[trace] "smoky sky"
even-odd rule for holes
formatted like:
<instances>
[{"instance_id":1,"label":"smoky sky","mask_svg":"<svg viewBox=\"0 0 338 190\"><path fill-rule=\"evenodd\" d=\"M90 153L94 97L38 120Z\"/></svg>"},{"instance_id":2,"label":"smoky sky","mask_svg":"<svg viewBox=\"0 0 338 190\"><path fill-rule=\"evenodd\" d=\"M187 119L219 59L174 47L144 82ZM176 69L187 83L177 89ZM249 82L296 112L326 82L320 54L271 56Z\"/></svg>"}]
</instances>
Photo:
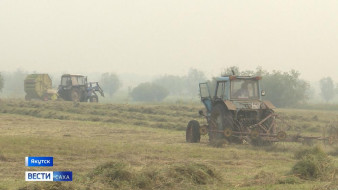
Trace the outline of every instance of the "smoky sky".
<instances>
[{"instance_id":1,"label":"smoky sky","mask_svg":"<svg viewBox=\"0 0 338 190\"><path fill-rule=\"evenodd\" d=\"M301 77L308 80L318 80L323 77L330 76L338 82L338 1L332 0L319 1L307 0L249 0L245 1L237 0L230 1L220 0L92 0L0 0L0 71L13 71L19 68L27 71L46 72L67 72L71 73L92 72L102 72L131 73L149 75L161 75L165 74L182 75L187 73L190 68L195 68L203 71L209 76L218 76L225 67L236 65L243 69L255 69L258 65L269 71L276 70L287 71L291 69L299 70Z\"/></svg>"}]
</instances>

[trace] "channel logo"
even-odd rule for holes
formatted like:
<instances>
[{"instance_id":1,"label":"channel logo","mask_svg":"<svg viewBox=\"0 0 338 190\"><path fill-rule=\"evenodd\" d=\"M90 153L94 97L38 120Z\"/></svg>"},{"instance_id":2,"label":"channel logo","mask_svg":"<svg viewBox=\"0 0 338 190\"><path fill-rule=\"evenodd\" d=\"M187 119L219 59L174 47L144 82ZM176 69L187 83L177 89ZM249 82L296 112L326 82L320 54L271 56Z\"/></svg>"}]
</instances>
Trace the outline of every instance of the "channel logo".
<instances>
[{"instance_id":1,"label":"channel logo","mask_svg":"<svg viewBox=\"0 0 338 190\"><path fill-rule=\"evenodd\" d=\"M32 167L52 167L53 165L53 157L25 157L25 166Z\"/></svg>"},{"instance_id":2,"label":"channel logo","mask_svg":"<svg viewBox=\"0 0 338 190\"><path fill-rule=\"evenodd\" d=\"M54 171L53 174L53 181L72 181L72 172L70 171Z\"/></svg>"},{"instance_id":3,"label":"channel logo","mask_svg":"<svg viewBox=\"0 0 338 190\"><path fill-rule=\"evenodd\" d=\"M25 174L25 181L72 181L72 171L26 171Z\"/></svg>"},{"instance_id":4,"label":"channel logo","mask_svg":"<svg viewBox=\"0 0 338 190\"><path fill-rule=\"evenodd\" d=\"M53 181L53 172L49 171L26 171L25 174L25 181Z\"/></svg>"}]
</instances>

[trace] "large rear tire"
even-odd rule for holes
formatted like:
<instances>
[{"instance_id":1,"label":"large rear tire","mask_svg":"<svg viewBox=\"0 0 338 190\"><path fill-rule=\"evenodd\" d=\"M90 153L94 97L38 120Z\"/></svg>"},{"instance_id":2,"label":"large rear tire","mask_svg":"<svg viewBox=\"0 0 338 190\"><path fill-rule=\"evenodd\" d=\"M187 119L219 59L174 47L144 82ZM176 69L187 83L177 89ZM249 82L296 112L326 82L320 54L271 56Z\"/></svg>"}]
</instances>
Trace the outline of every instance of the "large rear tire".
<instances>
[{"instance_id":1,"label":"large rear tire","mask_svg":"<svg viewBox=\"0 0 338 190\"><path fill-rule=\"evenodd\" d=\"M189 121L186 131L186 142L191 143L195 143L200 142L200 126L199 122L195 120L190 120L192 121Z\"/></svg>"},{"instance_id":2,"label":"large rear tire","mask_svg":"<svg viewBox=\"0 0 338 190\"><path fill-rule=\"evenodd\" d=\"M232 113L226 109L225 105L221 104L216 104L213 108L211 114L211 120L210 124L211 130L209 133L209 141L219 140L220 139L224 138L229 142L230 142L234 141L234 137L231 136L231 135L227 137L225 136L223 131L227 130L231 133L234 129L234 123L232 115Z\"/></svg>"},{"instance_id":3,"label":"large rear tire","mask_svg":"<svg viewBox=\"0 0 338 190\"><path fill-rule=\"evenodd\" d=\"M71 92L70 96L71 100L76 102L80 102L81 98L81 94L79 89L72 89Z\"/></svg>"}]
</instances>

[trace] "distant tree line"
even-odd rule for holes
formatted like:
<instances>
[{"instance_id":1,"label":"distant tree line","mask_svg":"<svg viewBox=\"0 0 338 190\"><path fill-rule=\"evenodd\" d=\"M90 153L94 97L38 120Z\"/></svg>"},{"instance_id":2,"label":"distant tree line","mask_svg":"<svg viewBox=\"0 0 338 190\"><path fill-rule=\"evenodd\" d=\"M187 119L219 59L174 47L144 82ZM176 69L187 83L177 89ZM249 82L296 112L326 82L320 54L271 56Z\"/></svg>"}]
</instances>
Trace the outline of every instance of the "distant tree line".
<instances>
[{"instance_id":1,"label":"distant tree line","mask_svg":"<svg viewBox=\"0 0 338 190\"><path fill-rule=\"evenodd\" d=\"M169 95L169 94L179 96L193 97L197 97L199 90L198 86L199 82L203 82L207 80L206 76L203 72L196 69L190 69L186 76L165 75L156 79L151 82L141 84L136 87L132 90L130 95L134 100L139 101L161 101Z\"/></svg>"},{"instance_id":2,"label":"distant tree line","mask_svg":"<svg viewBox=\"0 0 338 190\"><path fill-rule=\"evenodd\" d=\"M196 97L198 94L198 85L200 82L204 82L208 79L207 78L203 72L196 69L190 69L187 74L187 75L183 76L167 75L160 77L154 80L153 83L160 85L166 88L172 95L187 96L191 96Z\"/></svg>"},{"instance_id":3,"label":"distant tree line","mask_svg":"<svg viewBox=\"0 0 338 190\"><path fill-rule=\"evenodd\" d=\"M308 101L310 96L314 93L307 81L300 79L300 72L293 70L286 72L278 71L276 70L269 72L260 67L256 68L256 70L240 70L240 67L233 66L224 69L221 75L233 75L231 74L246 76L262 76L261 85L261 89L266 90L266 96L262 99L269 100L278 107L284 107L293 106ZM199 83L207 81L209 84L211 95L213 95L215 85L216 77L208 80L203 71L195 69L190 69L187 74L183 76L171 75L165 75L157 78L149 82L140 84L134 88L129 90L129 95L136 101L161 101L170 95L182 97L187 97L198 98L199 90ZM5 72L0 72L0 91L11 97L24 97L24 80L28 73L28 72L19 69L11 73ZM104 73L100 75L100 84L106 94L112 96L117 90L121 88L122 84L118 76L114 73ZM338 84L333 81L331 77L324 77L319 82L320 92L321 98L327 102L332 100L338 93ZM60 78L50 75L53 80L53 87L57 88L58 84L54 84L55 82L59 83Z\"/></svg>"},{"instance_id":4,"label":"distant tree line","mask_svg":"<svg viewBox=\"0 0 338 190\"><path fill-rule=\"evenodd\" d=\"M261 86L266 92L266 96L263 98L271 101L271 102L280 107L285 107L292 106L297 104L306 102L313 93L308 82L299 78L300 74L298 71L292 70L288 72L277 71L275 70L271 72L262 69L262 67L259 67L255 70L247 70L241 71L238 67L234 66L233 67L229 67L224 70L223 75L231 75L233 70L236 75L243 75L250 76L254 75L258 76L262 76ZM327 102L332 99L338 94L338 83L335 88L334 81L329 77L325 77L320 80L320 88L321 92L320 94L323 99Z\"/></svg>"}]
</instances>

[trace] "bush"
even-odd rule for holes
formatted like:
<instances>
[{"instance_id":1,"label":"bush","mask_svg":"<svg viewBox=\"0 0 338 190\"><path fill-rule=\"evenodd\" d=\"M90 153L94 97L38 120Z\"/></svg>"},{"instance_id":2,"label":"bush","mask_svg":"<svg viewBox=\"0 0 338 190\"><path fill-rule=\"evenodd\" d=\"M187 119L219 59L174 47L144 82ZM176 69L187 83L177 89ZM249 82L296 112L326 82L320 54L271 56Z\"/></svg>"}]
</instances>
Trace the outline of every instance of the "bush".
<instances>
[{"instance_id":1,"label":"bush","mask_svg":"<svg viewBox=\"0 0 338 190\"><path fill-rule=\"evenodd\" d=\"M134 88L131 93L130 95L132 96L133 100L138 101L144 101L148 102L155 101L161 101L166 97L170 94L169 93L168 90L163 87L153 83L141 83L141 84Z\"/></svg>"}]
</instances>

